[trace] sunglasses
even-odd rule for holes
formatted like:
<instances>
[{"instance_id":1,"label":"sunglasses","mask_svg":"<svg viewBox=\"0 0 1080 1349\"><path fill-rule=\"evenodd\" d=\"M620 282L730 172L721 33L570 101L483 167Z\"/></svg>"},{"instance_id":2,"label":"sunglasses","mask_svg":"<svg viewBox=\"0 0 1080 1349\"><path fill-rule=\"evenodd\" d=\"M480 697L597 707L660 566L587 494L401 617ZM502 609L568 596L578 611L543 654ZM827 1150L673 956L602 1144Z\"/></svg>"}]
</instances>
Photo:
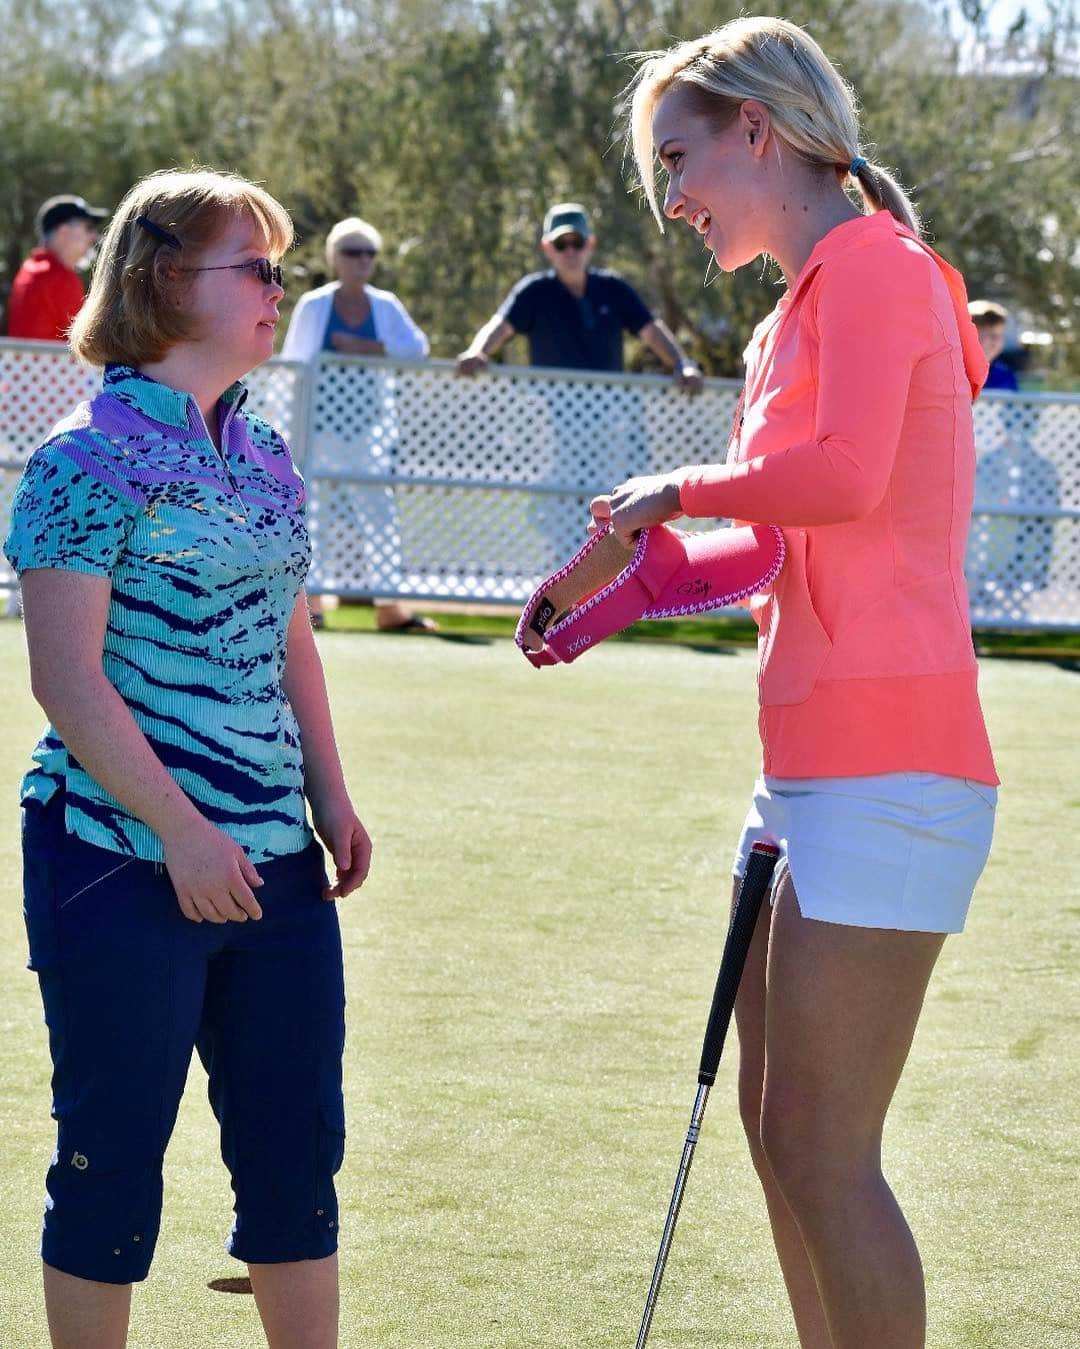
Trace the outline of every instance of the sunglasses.
<instances>
[{"instance_id":1,"label":"sunglasses","mask_svg":"<svg viewBox=\"0 0 1080 1349\"><path fill-rule=\"evenodd\" d=\"M574 235L565 235L553 241L552 247L557 251L562 252L568 249L583 250L586 245L586 241L582 237Z\"/></svg>"},{"instance_id":2,"label":"sunglasses","mask_svg":"<svg viewBox=\"0 0 1080 1349\"><path fill-rule=\"evenodd\" d=\"M273 284L283 289L285 285L283 270L281 264L273 263L266 257L260 257L241 264L221 265L209 267L187 268L179 269L188 272L200 272L216 270L243 270L252 272L263 285Z\"/></svg>"},{"instance_id":3,"label":"sunglasses","mask_svg":"<svg viewBox=\"0 0 1080 1349\"><path fill-rule=\"evenodd\" d=\"M361 258L363 257L372 258L376 257L378 252L375 248L363 246L349 246L340 248L337 251L340 256L352 258Z\"/></svg>"}]
</instances>

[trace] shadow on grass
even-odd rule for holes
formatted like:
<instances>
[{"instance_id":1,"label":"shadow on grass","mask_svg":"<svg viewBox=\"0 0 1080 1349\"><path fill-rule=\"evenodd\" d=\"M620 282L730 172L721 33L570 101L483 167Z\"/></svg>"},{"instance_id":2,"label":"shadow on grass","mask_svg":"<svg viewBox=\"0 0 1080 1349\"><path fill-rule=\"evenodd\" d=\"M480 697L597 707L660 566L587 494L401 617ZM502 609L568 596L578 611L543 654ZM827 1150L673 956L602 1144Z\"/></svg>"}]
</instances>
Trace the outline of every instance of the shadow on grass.
<instances>
[{"instance_id":1,"label":"shadow on grass","mask_svg":"<svg viewBox=\"0 0 1080 1349\"><path fill-rule=\"evenodd\" d=\"M739 648L708 643L691 643L679 642L674 643L685 649L701 654L715 656L719 655L726 656L733 656L737 654Z\"/></svg>"},{"instance_id":2,"label":"shadow on grass","mask_svg":"<svg viewBox=\"0 0 1080 1349\"><path fill-rule=\"evenodd\" d=\"M491 635L465 632L449 632L439 631L429 635L436 640L444 642L475 646L491 646L501 639Z\"/></svg>"},{"instance_id":3,"label":"shadow on grass","mask_svg":"<svg viewBox=\"0 0 1080 1349\"><path fill-rule=\"evenodd\" d=\"M643 621L614 636L611 641L676 646L704 654L729 656L756 646L758 633L750 618L743 615ZM978 630L972 635L978 657L1037 661L1053 665L1069 673L1080 673L1080 631L1014 631ZM496 613L462 609L437 612L438 630L428 633L388 634L417 639L423 637L469 645L489 645L501 640L512 640L518 617L512 610ZM344 605L327 612L326 633L375 633L375 622L371 606Z\"/></svg>"}]
</instances>

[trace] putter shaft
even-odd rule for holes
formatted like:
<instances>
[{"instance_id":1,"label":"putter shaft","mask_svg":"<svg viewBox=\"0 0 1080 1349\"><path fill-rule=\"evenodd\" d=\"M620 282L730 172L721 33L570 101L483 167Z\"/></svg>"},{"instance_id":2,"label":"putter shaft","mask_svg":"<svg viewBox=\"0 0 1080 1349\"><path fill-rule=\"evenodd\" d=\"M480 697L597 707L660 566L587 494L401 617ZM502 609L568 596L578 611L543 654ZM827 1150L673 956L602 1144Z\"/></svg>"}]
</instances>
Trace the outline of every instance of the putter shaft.
<instances>
[{"instance_id":1,"label":"putter shaft","mask_svg":"<svg viewBox=\"0 0 1080 1349\"><path fill-rule=\"evenodd\" d=\"M709 1085L698 1085L694 1105L655 1266L646 1301L643 1317L639 1331L635 1349L644 1349L648 1335L684 1193L686 1183L692 1162L710 1089Z\"/></svg>"},{"instance_id":2,"label":"putter shaft","mask_svg":"<svg viewBox=\"0 0 1080 1349\"><path fill-rule=\"evenodd\" d=\"M763 901L770 888L779 850L774 844L759 842L753 845L732 914L718 975L702 1049L696 1097L635 1349L644 1349L648 1336L710 1089L715 1079L742 974Z\"/></svg>"}]
</instances>

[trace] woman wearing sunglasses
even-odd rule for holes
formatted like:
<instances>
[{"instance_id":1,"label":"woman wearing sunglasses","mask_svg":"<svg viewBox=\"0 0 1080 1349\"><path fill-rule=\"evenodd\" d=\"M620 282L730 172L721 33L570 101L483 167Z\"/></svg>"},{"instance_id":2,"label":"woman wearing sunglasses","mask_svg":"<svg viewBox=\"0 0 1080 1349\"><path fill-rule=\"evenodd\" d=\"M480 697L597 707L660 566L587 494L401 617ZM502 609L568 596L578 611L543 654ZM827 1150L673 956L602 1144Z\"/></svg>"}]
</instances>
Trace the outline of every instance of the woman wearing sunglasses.
<instances>
[{"instance_id":1,"label":"woman wearing sunglasses","mask_svg":"<svg viewBox=\"0 0 1080 1349\"><path fill-rule=\"evenodd\" d=\"M53 1113L59 1124L42 1239L46 1308L54 1349L112 1349L126 1340L132 1282L147 1277L159 1228L162 1164L194 1047L203 1062L236 1202L229 1252L246 1263L269 1343L328 1349L337 1343L337 1205L333 1178L342 1161L344 1004L341 943L334 901L364 883L372 845L346 791L302 588L310 552L303 518L304 488L280 434L246 410L241 376L271 355L282 292L280 258L293 239L290 218L267 192L238 178L204 172L154 174L133 187L106 231L88 300L70 334L76 355L105 368L103 392L63 421L30 459L14 502L6 552L22 581L32 686L50 721L22 786L26 915L32 967L40 980L53 1062ZM337 881L329 886L306 809L332 857Z\"/></svg>"},{"instance_id":2,"label":"woman wearing sunglasses","mask_svg":"<svg viewBox=\"0 0 1080 1349\"><path fill-rule=\"evenodd\" d=\"M332 227L326 241L326 262L337 279L302 296L293 312L282 351L283 358L313 362L322 352L399 359L423 359L429 352L428 340L395 294L369 285L383 242L379 230L360 218L347 218ZM348 495L346 516L362 547L368 572L398 568L401 550L396 508L390 487L356 489ZM339 425L324 431L335 441L330 453L343 450L352 467L382 474L392 469L397 431L391 398L381 379L375 378L380 415L367 421L350 414ZM380 631L432 631L436 625L429 619L415 615L400 602L376 602L376 623ZM323 626L322 596L313 594L308 597L314 626ZM331 513L342 510L342 501L323 501L317 489L313 506Z\"/></svg>"},{"instance_id":3,"label":"woman wearing sunglasses","mask_svg":"<svg viewBox=\"0 0 1080 1349\"><path fill-rule=\"evenodd\" d=\"M960 932L991 844L998 782L979 701L963 565L976 473L971 409L988 369L967 310L963 278L921 240L917 215L899 183L862 153L854 95L812 37L790 22L744 18L644 62L632 102L632 141L642 182L659 221L655 161L667 174L663 215L694 232L725 272L771 256L783 273L787 288L749 340L744 397L725 460L624 484L593 503L594 517L624 534L683 515L780 524L787 544L785 566L771 593L755 604L762 635L759 692L763 763L734 867L740 875L753 841L766 835L782 846L772 904L764 908L736 1002L742 1111L802 1349L922 1349L927 1337L923 1272L913 1236L881 1169L883 1128L946 933Z\"/></svg>"}]
</instances>

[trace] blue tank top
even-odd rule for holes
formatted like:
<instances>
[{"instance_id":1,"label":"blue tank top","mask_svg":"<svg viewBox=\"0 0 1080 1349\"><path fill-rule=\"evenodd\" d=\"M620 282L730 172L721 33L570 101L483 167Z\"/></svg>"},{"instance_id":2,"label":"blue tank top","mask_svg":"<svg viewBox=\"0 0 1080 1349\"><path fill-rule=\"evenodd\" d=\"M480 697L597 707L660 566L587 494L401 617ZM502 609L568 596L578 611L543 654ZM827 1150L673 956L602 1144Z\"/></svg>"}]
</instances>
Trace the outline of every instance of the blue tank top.
<instances>
[{"instance_id":1,"label":"blue tank top","mask_svg":"<svg viewBox=\"0 0 1080 1349\"><path fill-rule=\"evenodd\" d=\"M331 338L335 332L345 333L355 337L373 340L377 340L377 336L373 316L373 311L369 309L369 313L362 325L349 325L341 317L335 305L332 304L330 316L324 336L323 350L331 351L335 349Z\"/></svg>"}]
</instances>

